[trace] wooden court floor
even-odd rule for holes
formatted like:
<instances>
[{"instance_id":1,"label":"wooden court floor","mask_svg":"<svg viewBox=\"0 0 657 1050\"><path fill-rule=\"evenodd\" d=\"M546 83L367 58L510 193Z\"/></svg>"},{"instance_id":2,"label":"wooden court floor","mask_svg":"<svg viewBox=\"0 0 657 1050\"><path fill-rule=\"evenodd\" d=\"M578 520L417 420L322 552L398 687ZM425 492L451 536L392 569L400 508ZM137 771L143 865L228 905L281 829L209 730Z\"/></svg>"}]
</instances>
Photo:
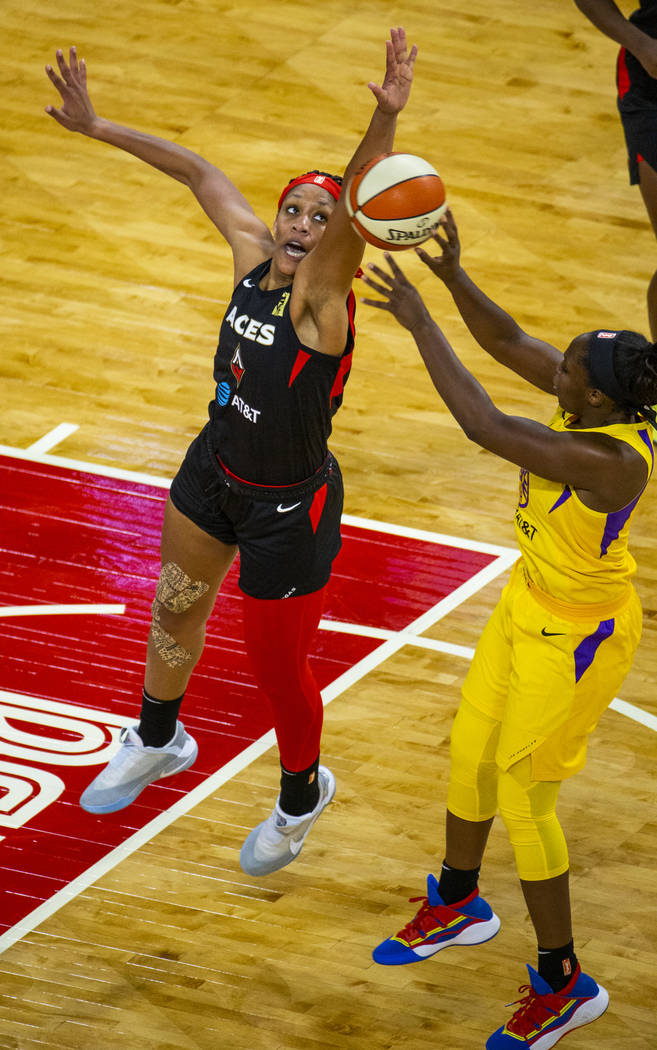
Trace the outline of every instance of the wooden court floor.
<instances>
[{"instance_id":1,"label":"wooden court floor","mask_svg":"<svg viewBox=\"0 0 657 1050\"><path fill-rule=\"evenodd\" d=\"M213 228L181 186L100 144L66 133L42 112L55 97L42 69L57 47L75 43L88 62L91 95L100 114L178 141L223 167L266 219L288 177L311 166L340 171L370 118L368 80L380 78L385 34L401 20L420 49L411 101L399 122L397 147L426 156L442 174L460 230L465 264L476 281L529 330L563 348L577 333L606 325L647 331L645 288L657 264L656 242L635 188L629 187L613 88L614 48L565 0L451 3L410 0L401 11L381 0L306 2L152 0L102 9L88 0L47 5L5 0L2 81L5 108L1 205L3 263L0 446L26 450L63 422L72 426L54 452L78 462L170 479L205 415L218 322L230 292L230 256ZM440 866L449 730L468 660L447 651L405 646L331 702L325 715L324 760L336 771L340 793L293 866L258 883L242 875L236 857L245 827L274 801L277 761L271 749L0 954L0 1047L167 1050L476 1049L505 1019L535 945L503 828L494 827L481 888L502 919L502 931L489 945L446 953L412 968L376 968L370 948L406 922L428 872ZM645 615L643 644L620 696L647 716L642 723L611 709L601 720L585 771L562 789L560 814L570 846L576 945L583 964L611 993L606 1017L570 1037L581 1050L652 1050L655 1044L655 814L657 566L654 543L657 490L653 485L639 509L632 539ZM331 443L344 472L348 515L512 548L517 471L466 442L437 398L408 338L384 316L359 306L355 365ZM552 403L485 359L466 332L444 289L412 258L402 258L448 336L503 410L547 420ZM500 591L502 575L425 631L444 648L473 646Z\"/></svg>"}]
</instances>

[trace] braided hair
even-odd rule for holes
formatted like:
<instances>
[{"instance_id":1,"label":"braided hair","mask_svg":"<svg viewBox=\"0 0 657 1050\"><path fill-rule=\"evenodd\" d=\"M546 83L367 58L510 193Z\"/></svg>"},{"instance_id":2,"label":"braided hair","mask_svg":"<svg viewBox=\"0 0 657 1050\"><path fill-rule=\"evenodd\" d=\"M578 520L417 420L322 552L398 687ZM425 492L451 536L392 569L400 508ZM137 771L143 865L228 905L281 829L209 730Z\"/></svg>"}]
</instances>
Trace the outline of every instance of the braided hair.
<instances>
[{"instance_id":1,"label":"braided hair","mask_svg":"<svg viewBox=\"0 0 657 1050\"><path fill-rule=\"evenodd\" d=\"M613 390L603 390L624 410L630 415L639 412L653 424L657 426L657 414L654 406L657 406L657 343L651 343L642 335L633 331L624 330L614 333L602 333L606 336L613 335L613 341L611 362L615 381ZM591 343L583 361L595 384L597 369L596 364L591 359Z\"/></svg>"},{"instance_id":2,"label":"braided hair","mask_svg":"<svg viewBox=\"0 0 657 1050\"><path fill-rule=\"evenodd\" d=\"M317 175L329 178L336 183L341 186L343 179L341 175L332 174L327 172L316 169L313 169L307 172L301 174L305 175ZM300 176L296 176L288 181L288 186Z\"/></svg>"}]
</instances>

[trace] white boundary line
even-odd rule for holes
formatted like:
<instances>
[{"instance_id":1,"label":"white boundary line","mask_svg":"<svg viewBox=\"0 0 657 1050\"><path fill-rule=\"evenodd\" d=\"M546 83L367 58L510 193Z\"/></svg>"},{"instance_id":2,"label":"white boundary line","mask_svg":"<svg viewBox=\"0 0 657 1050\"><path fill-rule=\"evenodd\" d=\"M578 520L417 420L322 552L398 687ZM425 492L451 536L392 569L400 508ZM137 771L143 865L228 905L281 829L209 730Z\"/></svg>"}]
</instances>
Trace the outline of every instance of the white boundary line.
<instances>
[{"instance_id":1,"label":"white boundary line","mask_svg":"<svg viewBox=\"0 0 657 1050\"><path fill-rule=\"evenodd\" d=\"M456 537L344 515L342 520L347 524L387 533L496 555L495 560L400 632L392 632L323 620L320 628L381 638L382 644L328 686L321 694L326 705L408 643L470 659L474 650L419 637L420 633L433 625L509 567L519 557L515 549L463 540ZM275 742L275 735L272 729L234 758L61 890L0 937L0 954L18 941L159 833L266 752ZM45 451L64 437L52 438L58 434L67 436L61 428L74 425L61 424L27 451L0 445L0 454L7 456L165 488L171 483L160 477L54 456ZM611 707L657 731L657 718L616 698Z\"/></svg>"},{"instance_id":2,"label":"white boundary line","mask_svg":"<svg viewBox=\"0 0 657 1050\"><path fill-rule=\"evenodd\" d=\"M160 476L76 460L39 451L32 455L31 449L37 448L46 438L50 439L60 429L57 427L47 435L28 449L24 450L0 444L0 455L16 459L80 471L93 475L118 479L165 489L170 487L171 481ZM344 514L341 519L347 524L392 535L397 535L448 546L456 546L461 549L499 556L514 554L514 561L518 556L518 552L513 548L470 540L420 529L372 520L356 516ZM62 424L59 426L72 426L72 424Z\"/></svg>"},{"instance_id":3,"label":"white boundary line","mask_svg":"<svg viewBox=\"0 0 657 1050\"><path fill-rule=\"evenodd\" d=\"M35 458L40 455L47 452L62 441L68 437L78 429L78 424L61 423L48 433L31 445L26 451L32 454Z\"/></svg>"},{"instance_id":4,"label":"white boundary line","mask_svg":"<svg viewBox=\"0 0 657 1050\"><path fill-rule=\"evenodd\" d=\"M120 615L125 613L126 608L125 604L60 604L46 605L0 606L0 618L7 617L55 615L89 614Z\"/></svg>"},{"instance_id":5,"label":"white boundary line","mask_svg":"<svg viewBox=\"0 0 657 1050\"><path fill-rule=\"evenodd\" d=\"M246 767L275 743L275 733L271 730L166 810L89 868L0 936L0 954L6 950L29 933L125 859L201 801Z\"/></svg>"}]
</instances>

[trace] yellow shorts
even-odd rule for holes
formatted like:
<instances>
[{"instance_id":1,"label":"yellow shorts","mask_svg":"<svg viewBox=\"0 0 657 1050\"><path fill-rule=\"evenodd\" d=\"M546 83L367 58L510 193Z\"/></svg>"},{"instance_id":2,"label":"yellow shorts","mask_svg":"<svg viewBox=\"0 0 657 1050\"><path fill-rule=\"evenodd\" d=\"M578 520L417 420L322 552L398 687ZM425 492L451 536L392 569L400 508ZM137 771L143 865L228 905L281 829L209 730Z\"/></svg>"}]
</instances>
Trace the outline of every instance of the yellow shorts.
<instances>
[{"instance_id":1,"label":"yellow shorts","mask_svg":"<svg viewBox=\"0 0 657 1050\"><path fill-rule=\"evenodd\" d=\"M587 738L616 694L631 666L641 636L642 620L641 604L634 588L630 587L624 604L605 619L575 620L571 611L549 609L538 591L531 589L521 560L517 564L481 637L463 687L463 694L470 704L501 723L495 763L504 771L529 754L532 759L532 778L536 781L564 780L585 766Z\"/></svg>"}]
</instances>

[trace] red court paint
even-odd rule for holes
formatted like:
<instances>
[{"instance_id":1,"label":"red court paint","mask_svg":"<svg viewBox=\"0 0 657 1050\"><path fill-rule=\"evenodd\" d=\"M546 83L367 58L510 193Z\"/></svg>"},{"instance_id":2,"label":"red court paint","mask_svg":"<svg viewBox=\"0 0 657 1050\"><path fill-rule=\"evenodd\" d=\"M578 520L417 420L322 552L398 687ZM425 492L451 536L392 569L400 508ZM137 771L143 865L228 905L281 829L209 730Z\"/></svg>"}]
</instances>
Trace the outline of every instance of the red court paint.
<instances>
[{"instance_id":1,"label":"red court paint","mask_svg":"<svg viewBox=\"0 0 657 1050\"><path fill-rule=\"evenodd\" d=\"M208 631L206 648L186 694L183 722L199 742L199 756L194 768L146 789L133 805L119 813L96 818L78 808L79 794L106 761L105 752L125 718L136 717L139 707L150 607L159 570L158 542L166 489L0 455L0 606L103 604L124 604L124 615L32 615L0 618L0 867L2 875L1 935L181 797L272 728L269 712L252 679L242 640L241 603L234 567L219 598ZM399 632L494 560L495 555L344 525L343 544L328 591L325 618ZM379 645L378 639L320 630L314 648L313 669L323 689Z\"/></svg>"}]
</instances>

